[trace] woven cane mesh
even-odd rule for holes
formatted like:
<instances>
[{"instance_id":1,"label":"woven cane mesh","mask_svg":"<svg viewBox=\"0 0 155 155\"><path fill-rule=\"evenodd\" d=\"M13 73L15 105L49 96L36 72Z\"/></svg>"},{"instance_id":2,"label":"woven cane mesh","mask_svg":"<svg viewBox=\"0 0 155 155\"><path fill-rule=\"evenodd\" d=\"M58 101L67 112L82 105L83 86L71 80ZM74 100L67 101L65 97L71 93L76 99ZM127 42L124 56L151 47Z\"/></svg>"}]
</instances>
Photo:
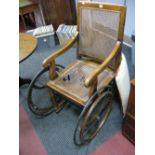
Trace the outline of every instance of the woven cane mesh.
<instances>
[{"instance_id":1,"label":"woven cane mesh","mask_svg":"<svg viewBox=\"0 0 155 155\"><path fill-rule=\"evenodd\" d=\"M51 81L51 85L52 84L56 86L60 89L61 89L70 94L78 98L84 102L86 102L89 98L89 88L86 88L84 85L84 81L98 66L98 64L91 62L83 61L79 60L75 62L74 65L68 68L61 74L60 75L55 81ZM114 73L110 70L105 70L99 75L98 80L98 88L99 88L105 85L106 80L110 78L112 79L114 77ZM69 81L68 79L68 74L70 79Z\"/></svg>"},{"instance_id":2,"label":"woven cane mesh","mask_svg":"<svg viewBox=\"0 0 155 155\"><path fill-rule=\"evenodd\" d=\"M116 43L118 35L119 25L120 18L120 14L119 12L102 9L90 8L81 8L80 10L79 35L79 52L80 54L88 56L99 59L99 60L103 60L107 57L114 47Z\"/></svg>"}]
</instances>

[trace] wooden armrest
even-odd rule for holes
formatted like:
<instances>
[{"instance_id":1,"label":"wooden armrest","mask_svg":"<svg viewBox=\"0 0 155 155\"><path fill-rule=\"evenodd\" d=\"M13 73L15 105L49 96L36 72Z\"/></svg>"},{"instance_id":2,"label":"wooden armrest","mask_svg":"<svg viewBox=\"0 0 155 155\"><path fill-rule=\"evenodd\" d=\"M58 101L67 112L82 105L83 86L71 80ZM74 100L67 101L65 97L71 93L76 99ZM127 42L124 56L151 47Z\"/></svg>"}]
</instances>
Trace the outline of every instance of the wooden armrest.
<instances>
[{"instance_id":1,"label":"wooden armrest","mask_svg":"<svg viewBox=\"0 0 155 155\"><path fill-rule=\"evenodd\" d=\"M54 59L55 61L55 58L66 52L72 45L73 47L73 44L77 41L78 33L76 36L69 40L67 44L63 47L53 53L48 57L45 59L44 59L43 63L43 67L47 67Z\"/></svg>"},{"instance_id":2,"label":"wooden armrest","mask_svg":"<svg viewBox=\"0 0 155 155\"><path fill-rule=\"evenodd\" d=\"M121 46L121 42L119 41L117 41L117 42L111 53L109 55L101 65L87 78L86 78L84 83L85 87L89 87L93 82L94 81L96 80L98 75L106 68L114 57L115 56L116 56L119 51Z\"/></svg>"}]
</instances>

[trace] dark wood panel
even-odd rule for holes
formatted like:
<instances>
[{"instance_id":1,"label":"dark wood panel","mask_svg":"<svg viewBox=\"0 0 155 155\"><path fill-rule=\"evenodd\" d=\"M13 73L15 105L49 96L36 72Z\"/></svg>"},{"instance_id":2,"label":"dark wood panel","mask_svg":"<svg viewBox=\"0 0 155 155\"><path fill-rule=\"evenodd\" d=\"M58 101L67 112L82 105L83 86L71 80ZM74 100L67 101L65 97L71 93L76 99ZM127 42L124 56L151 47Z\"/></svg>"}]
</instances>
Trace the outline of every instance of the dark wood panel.
<instances>
[{"instance_id":1,"label":"dark wood panel","mask_svg":"<svg viewBox=\"0 0 155 155\"><path fill-rule=\"evenodd\" d=\"M45 17L46 24L53 24L53 25L55 29L56 30L60 24L64 23L65 24L75 24L76 18L76 12L75 1L73 0L41 0L41 4L43 8L43 12ZM34 2L39 1L37 0L31 0Z\"/></svg>"},{"instance_id":2,"label":"dark wood panel","mask_svg":"<svg viewBox=\"0 0 155 155\"><path fill-rule=\"evenodd\" d=\"M129 101L128 110L132 116L135 116L135 108L133 108L135 105L135 86L131 84L131 91Z\"/></svg>"},{"instance_id":3,"label":"dark wood panel","mask_svg":"<svg viewBox=\"0 0 155 155\"><path fill-rule=\"evenodd\" d=\"M131 82L131 89L129 99L127 110L124 120L123 125L122 131L124 136L125 136L133 143L135 143L135 82L133 79Z\"/></svg>"}]
</instances>

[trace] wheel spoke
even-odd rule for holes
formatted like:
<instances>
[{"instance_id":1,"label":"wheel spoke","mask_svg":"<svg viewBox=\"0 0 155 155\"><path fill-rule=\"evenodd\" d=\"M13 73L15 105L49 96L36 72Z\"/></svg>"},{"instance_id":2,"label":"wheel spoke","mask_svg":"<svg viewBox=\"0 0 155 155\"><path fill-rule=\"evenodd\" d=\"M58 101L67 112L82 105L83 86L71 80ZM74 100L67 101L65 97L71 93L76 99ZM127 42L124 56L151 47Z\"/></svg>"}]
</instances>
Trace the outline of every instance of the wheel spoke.
<instances>
[{"instance_id":1,"label":"wheel spoke","mask_svg":"<svg viewBox=\"0 0 155 155\"><path fill-rule=\"evenodd\" d=\"M110 102L109 102L111 98L111 97L107 95L103 97L103 101L101 97L100 98L96 103L95 101L95 104L93 108L92 107L91 112L88 112L88 113L84 122L85 122L85 126L84 126L82 131L81 132L81 136L82 134L81 139L84 141L88 141L92 139L92 138L96 136L97 133L100 129L102 125L105 121L104 117L106 117L106 112L108 108Z\"/></svg>"},{"instance_id":2,"label":"wheel spoke","mask_svg":"<svg viewBox=\"0 0 155 155\"><path fill-rule=\"evenodd\" d=\"M76 128L74 134L74 143L77 145L81 145L90 142L97 134L107 119L111 109L112 100L112 96L111 87L107 86L107 87L102 88L94 93L94 94L89 100L81 114Z\"/></svg>"}]
</instances>

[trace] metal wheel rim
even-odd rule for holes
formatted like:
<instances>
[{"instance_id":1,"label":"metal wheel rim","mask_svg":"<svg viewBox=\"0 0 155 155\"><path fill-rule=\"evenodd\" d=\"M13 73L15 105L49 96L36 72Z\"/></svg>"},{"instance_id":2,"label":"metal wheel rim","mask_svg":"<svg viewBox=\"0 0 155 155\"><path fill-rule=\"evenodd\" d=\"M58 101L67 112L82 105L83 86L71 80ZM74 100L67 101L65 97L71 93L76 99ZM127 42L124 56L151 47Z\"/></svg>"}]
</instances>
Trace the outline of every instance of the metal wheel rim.
<instances>
[{"instance_id":1,"label":"metal wheel rim","mask_svg":"<svg viewBox=\"0 0 155 155\"><path fill-rule=\"evenodd\" d=\"M89 108L93 103L93 101L92 100L96 98L96 97L102 93L107 90L111 90L111 86L107 86L103 87L96 91L90 98L87 102L83 110L80 115L77 123L75 128L74 135L74 139L73 137L74 141L74 144L78 146L80 146L84 144L84 143L81 142L81 140L77 140L79 137L78 138L77 133L80 129L81 131L81 126L80 125L83 117L87 111L88 108L89 110Z\"/></svg>"},{"instance_id":2,"label":"metal wheel rim","mask_svg":"<svg viewBox=\"0 0 155 155\"><path fill-rule=\"evenodd\" d=\"M29 108L33 113L40 116L44 116L48 115L54 111L54 107L52 103L48 107L44 108L41 108L37 107L37 105L33 103L32 96L32 92L33 88L36 89L41 89L46 87L48 86L45 86L39 87L35 85L35 83L39 77L45 73L45 72L49 71L49 67L45 68L44 68L39 71L36 75L32 81L29 86L27 99ZM64 67L58 64L56 65L57 69L56 67L57 72L59 72L59 68L65 69L64 68Z\"/></svg>"},{"instance_id":3,"label":"metal wheel rim","mask_svg":"<svg viewBox=\"0 0 155 155\"><path fill-rule=\"evenodd\" d=\"M112 105L112 103L110 99L112 98L112 93L110 92L104 92L106 93L102 94L103 95L99 97L92 105L86 115L82 124L81 130L80 133L80 138L83 143L89 143L98 133L99 132L106 121L110 113ZM91 114L93 111L97 106L97 104L100 104L99 102L105 97L107 96L105 95L110 95L110 97L106 104L102 103L102 105L105 105L101 108L104 108L104 112L103 112L104 114L101 119L101 120L97 126L95 131L94 132L89 138L85 139L84 138L83 136L84 132L84 128L88 121L91 116Z\"/></svg>"}]
</instances>

